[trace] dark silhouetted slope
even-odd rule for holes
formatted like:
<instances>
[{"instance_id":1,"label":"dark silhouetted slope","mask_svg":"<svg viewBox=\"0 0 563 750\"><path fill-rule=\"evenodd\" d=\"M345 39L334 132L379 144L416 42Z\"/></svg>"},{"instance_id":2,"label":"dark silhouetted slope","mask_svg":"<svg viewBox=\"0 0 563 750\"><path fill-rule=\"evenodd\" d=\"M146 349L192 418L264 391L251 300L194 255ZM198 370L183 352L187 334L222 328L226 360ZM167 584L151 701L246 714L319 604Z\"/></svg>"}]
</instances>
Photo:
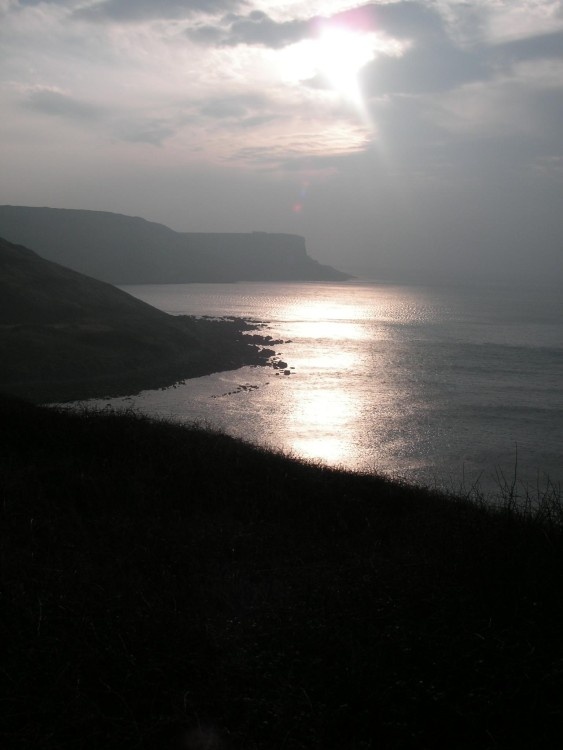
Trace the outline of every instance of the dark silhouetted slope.
<instances>
[{"instance_id":1,"label":"dark silhouetted slope","mask_svg":"<svg viewBox=\"0 0 563 750\"><path fill-rule=\"evenodd\" d=\"M208 321L166 314L106 283L93 279L44 259L28 249L0 239L0 390L37 398L82 398L110 393L129 393L139 389L167 385L179 379L264 361L265 356L242 332L250 327L242 321Z\"/></svg>"},{"instance_id":2,"label":"dark silhouetted slope","mask_svg":"<svg viewBox=\"0 0 563 750\"><path fill-rule=\"evenodd\" d=\"M48 259L96 278L116 284L256 281L336 281L351 278L335 269L321 264L307 256L304 238L296 235L255 232L247 234L212 233L178 233L165 226L139 218L105 212L13 206L0 206L0 235L12 241L32 248Z\"/></svg>"},{"instance_id":3,"label":"dark silhouetted slope","mask_svg":"<svg viewBox=\"0 0 563 750\"><path fill-rule=\"evenodd\" d=\"M373 477L351 474L290 460L214 433L108 412L80 414L10 402L0 397L0 535L3 648L0 688L0 746L12 750L204 750L554 750L563 746L563 627L561 504L557 503L537 522L512 512L499 513Z\"/></svg>"}]
</instances>

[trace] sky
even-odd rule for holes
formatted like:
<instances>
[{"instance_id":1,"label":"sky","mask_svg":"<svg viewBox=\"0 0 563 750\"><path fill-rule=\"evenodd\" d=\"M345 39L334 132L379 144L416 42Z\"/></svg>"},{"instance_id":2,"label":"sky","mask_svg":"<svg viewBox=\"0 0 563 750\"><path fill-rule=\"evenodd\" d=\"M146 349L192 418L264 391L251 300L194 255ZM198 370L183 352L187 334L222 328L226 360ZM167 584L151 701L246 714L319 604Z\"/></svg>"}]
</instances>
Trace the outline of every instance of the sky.
<instances>
[{"instance_id":1,"label":"sky","mask_svg":"<svg viewBox=\"0 0 563 750\"><path fill-rule=\"evenodd\" d=\"M163 223L178 231L243 232L264 231L305 235L309 255L349 272L392 281L454 280L471 283L563 283L563 0L419 0L362 4L333 0L0 0L0 204L25 205L112 211Z\"/></svg>"}]
</instances>

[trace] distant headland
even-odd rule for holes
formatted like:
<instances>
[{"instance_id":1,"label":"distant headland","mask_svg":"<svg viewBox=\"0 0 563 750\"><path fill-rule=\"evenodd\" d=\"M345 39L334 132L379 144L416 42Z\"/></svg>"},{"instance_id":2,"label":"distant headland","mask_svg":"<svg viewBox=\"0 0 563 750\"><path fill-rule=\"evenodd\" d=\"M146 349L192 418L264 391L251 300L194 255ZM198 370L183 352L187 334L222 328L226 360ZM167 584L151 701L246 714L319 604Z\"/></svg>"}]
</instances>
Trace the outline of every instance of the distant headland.
<instances>
[{"instance_id":1,"label":"distant headland","mask_svg":"<svg viewBox=\"0 0 563 750\"><path fill-rule=\"evenodd\" d=\"M262 232L240 233L179 233L163 225L142 219L109 212L0 205L0 235L11 242L31 248L44 258L100 280L115 284L263 281L344 281L352 276L314 260L307 253L304 238L298 235Z\"/></svg>"}]
</instances>

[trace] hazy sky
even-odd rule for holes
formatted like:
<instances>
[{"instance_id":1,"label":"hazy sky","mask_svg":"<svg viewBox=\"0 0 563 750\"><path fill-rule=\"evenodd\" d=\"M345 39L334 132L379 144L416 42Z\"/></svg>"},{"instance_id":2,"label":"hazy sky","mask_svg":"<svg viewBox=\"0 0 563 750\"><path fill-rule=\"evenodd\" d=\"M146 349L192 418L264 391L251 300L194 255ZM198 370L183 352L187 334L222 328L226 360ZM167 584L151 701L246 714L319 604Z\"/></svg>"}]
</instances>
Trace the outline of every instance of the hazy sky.
<instances>
[{"instance_id":1,"label":"hazy sky","mask_svg":"<svg viewBox=\"0 0 563 750\"><path fill-rule=\"evenodd\" d=\"M271 231L304 234L310 255L343 269L399 279L457 274L462 278L563 280L563 0L436 0L358 4L344 0L44 0L0 0L0 175L0 203L105 210L141 216L181 231Z\"/></svg>"}]
</instances>

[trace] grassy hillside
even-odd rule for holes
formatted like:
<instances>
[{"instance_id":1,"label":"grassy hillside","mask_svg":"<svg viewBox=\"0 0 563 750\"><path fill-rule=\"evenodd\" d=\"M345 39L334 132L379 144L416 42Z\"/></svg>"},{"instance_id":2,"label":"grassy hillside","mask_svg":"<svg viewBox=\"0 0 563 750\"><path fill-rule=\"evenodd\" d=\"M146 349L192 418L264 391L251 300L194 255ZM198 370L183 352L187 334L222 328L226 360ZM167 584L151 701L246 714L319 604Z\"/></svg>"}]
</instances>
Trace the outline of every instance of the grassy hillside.
<instances>
[{"instance_id":1,"label":"grassy hillside","mask_svg":"<svg viewBox=\"0 0 563 750\"><path fill-rule=\"evenodd\" d=\"M268 340L260 336L249 338L243 333L254 327L239 320L215 321L168 315L103 282L95 280L43 259L30 250L0 239L0 389L18 395L41 400L72 399L132 393L141 389L168 385L180 379L251 364L264 363L272 351L259 349Z\"/></svg>"},{"instance_id":2,"label":"grassy hillside","mask_svg":"<svg viewBox=\"0 0 563 750\"><path fill-rule=\"evenodd\" d=\"M317 262L307 255L304 238L296 235L261 233L178 233L163 225L133 217L108 212L12 206L0 206L0 234L9 240L32 248L48 259L98 279L117 284L214 282L291 280L296 281L335 281L347 279L348 275Z\"/></svg>"},{"instance_id":3,"label":"grassy hillside","mask_svg":"<svg viewBox=\"0 0 563 750\"><path fill-rule=\"evenodd\" d=\"M372 477L358 476L288 460L223 436L128 415L66 413L0 399L1 572L3 647L0 744L11 749L169 748L250 750L443 748L468 749L557 748L563 740L563 540L557 523L488 510Z\"/></svg>"}]
</instances>

